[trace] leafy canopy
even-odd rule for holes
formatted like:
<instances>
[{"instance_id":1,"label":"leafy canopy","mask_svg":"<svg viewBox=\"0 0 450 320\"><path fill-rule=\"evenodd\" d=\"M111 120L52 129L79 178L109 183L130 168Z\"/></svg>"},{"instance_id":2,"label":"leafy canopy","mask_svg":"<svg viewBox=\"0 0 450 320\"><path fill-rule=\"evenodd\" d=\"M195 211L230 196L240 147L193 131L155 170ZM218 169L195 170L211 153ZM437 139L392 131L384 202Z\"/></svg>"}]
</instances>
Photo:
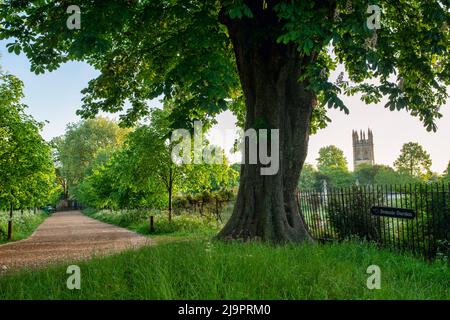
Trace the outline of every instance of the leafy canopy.
<instances>
[{"instance_id":1,"label":"leafy canopy","mask_svg":"<svg viewBox=\"0 0 450 320\"><path fill-rule=\"evenodd\" d=\"M43 205L58 191L55 181L55 174L49 146L40 135L40 131L43 125L25 113L26 106L20 102L23 97L23 83L15 76L0 71L0 209L12 204L19 207Z\"/></svg>"},{"instance_id":2,"label":"leafy canopy","mask_svg":"<svg viewBox=\"0 0 450 320\"><path fill-rule=\"evenodd\" d=\"M121 118L129 125L149 113L148 100L163 96L164 103L175 106L171 126L188 126L193 119L212 120L216 114L228 108L233 110L243 122L243 98L236 70L235 58L227 30L218 20L221 13L235 19L259 19L269 12L275 12L279 22L266 34L258 34L255 38L268 37L282 44L295 44L299 55L314 57L313 62L304 66L302 78L308 80L310 89L316 93L320 103L315 109L312 121L313 131L329 122L324 106L349 111L338 95L361 93L365 103L378 103L384 95L390 98L385 107L391 110L407 110L411 115L419 117L428 130L437 130L434 119L442 117L439 109L449 96L446 88L450 83L449 41L450 5L449 0L391 0L251 1L238 0L206 1L190 0L132 1L78 1L81 11L81 30L70 30L65 26L68 16L66 3L61 1L39 1L5 0L0 2L0 39L12 39L8 50L17 53L24 52L31 61L31 69L38 74L58 68L62 63L72 60L85 60L101 72L100 76L90 82L84 93L83 105L78 114L90 118L100 111L117 112L122 110L127 100L132 105ZM368 6L374 4L381 8L381 29L368 29ZM340 64L344 65L346 73L335 82L329 81L329 75Z\"/></svg>"},{"instance_id":3,"label":"leafy canopy","mask_svg":"<svg viewBox=\"0 0 450 320\"><path fill-rule=\"evenodd\" d=\"M123 142L130 129L120 128L116 122L103 117L97 117L95 118L69 124L64 135L56 138L52 140L55 150L55 157L60 167L61 174L71 188L75 187L85 176L87 171L93 164L97 156L100 151L117 149Z\"/></svg>"},{"instance_id":4,"label":"leafy canopy","mask_svg":"<svg viewBox=\"0 0 450 320\"><path fill-rule=\"evenodd\" d=\"M416 177L423 178L428 178L431 174L431 169L432 162L431 158L429 154L420 144L414 142L404 143L400 155L394 163L395 168L400 172L404 172Z\"/></svg>"},{"instance_id":5,"label":"leafy canopy","mask_svg":"<svg viewBox=\"0 0 450 320\"><path fill-rule=\"evenodd\" d=\"M348 171L347 161L342 150L337 147L333 145L322 147L319 151L319 157L316 159L318 163L318 167L319 171L329 168L336 168L340 169L344 171Z\"/></svg>"},{"instance_id":6,"label":"leafy canopy","mask_svg":"<svg viewBox=\"0 0 450 320\"><path fill-rule=\"evenodd\" d=\"M298 189L308 191L313 189L315 185L316 181L316 179L315 181L317 171L312 164L305 163L302 170L298 184Z\"/></svg>"},{"instance_id":7,"label":"leafy canopy","mask_svg":"<svg viewBox=\"0 0 450 320\"><path fill-rule=\"evenodd\" d=\"M390 166L378 164L373 165L369 164L361 164L356 167L354 174L356 178L361 185L394 185L399 184L399 185L419 183L420 181L417 177L413 176L408 172L402 171L396 171L392 168Z\"/></svg>"},{"instance_id":8,"label":"leafy canopy","mask_svg":"<svg viewBox=\"0 0 450 320\"><path fill-rule=\"evenodd\" d=\"M215 164L177 164L172 161L171 154L173 145L168 141L169 131L167 124L169 111L156 109L151 111L150 123L146 125L141 125L128 135L123 145L110 154L97 153L97 158L94 162L91 169L86 171L86 175L76 189L75 197L83 203L98 208L167 208L169 197L178 194L198 194L204 191L230 190L236 185L237 172L229 167L227 163Z\"/></svg>"}]
</instances>

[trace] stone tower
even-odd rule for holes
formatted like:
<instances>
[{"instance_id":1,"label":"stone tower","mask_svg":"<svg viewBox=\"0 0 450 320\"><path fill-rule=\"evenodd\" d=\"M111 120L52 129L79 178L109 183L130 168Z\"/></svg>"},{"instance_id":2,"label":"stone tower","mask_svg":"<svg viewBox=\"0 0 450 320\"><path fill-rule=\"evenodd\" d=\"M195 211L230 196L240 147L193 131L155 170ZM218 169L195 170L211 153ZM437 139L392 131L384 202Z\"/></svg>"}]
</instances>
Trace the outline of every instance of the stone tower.
<instances>
[{"instance_id":1,"label":"stone tower","mask_svg":"<svg viewBox=\"0 0 450 320\"><path fill-rule=\"evenodd\" d=\"M372 131L368 128L367 137L366 136L366 132L360 131L359 135L357 131L353 130L352 134L353 142L353 159L354 169L360 164L364 163L373 165L375 163L374 158L374 152L373 135Z\"/></svg>"}]
</instances>

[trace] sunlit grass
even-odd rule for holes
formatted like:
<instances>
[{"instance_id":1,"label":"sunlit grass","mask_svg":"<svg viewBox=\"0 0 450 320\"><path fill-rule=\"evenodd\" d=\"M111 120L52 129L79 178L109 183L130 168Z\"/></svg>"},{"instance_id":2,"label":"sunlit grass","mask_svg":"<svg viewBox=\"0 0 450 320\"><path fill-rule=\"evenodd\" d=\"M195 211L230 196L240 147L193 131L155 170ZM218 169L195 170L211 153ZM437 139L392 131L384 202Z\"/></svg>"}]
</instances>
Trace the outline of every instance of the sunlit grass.
<instances>
[{"instance_id":1,"label":"sunlit grass","mask_svg":"<svg viewBox=\"0 0 450 320\"><path fill-rule=\"evenodd\" d=\"M46 213L40 211L35 214L33 212L25 211L23 213L19 211L15 211L13 215L13 226L12 241L16 241L28 238L37 228L48 216ZM5 212L0 212L0 243L4 243L7 242L7 231L8 225L9 213Z\"/></svg>"},{"instance_id":2,"label":"sunlit grass","mask_svg":"<svg viewBox=\"0 0 450 320\"><path fill-rule=\"evenodd\" d=\"M366 244L346 243L327 245L296 245L276 246L254 243L226 243L214 241L188 241L157 245L104 258L96 258L90 261L77 263L81 268L81 290L70 290L66 288L66 264L38 271L28 271L0 277L0 299L450 299L450 269L447 263L437 262L430 264L412 256L401 255ZM378 265L381 270L381 290L369 290L366 285L368 265Z\"/></svg>"},{"instance_id":3,"label":"sunlit grass","mask_svg":"<svg viewBox=\"0 0 450 320\"><path fill-rule=\"evenodd\" d=\"M126 228L141 234L150 236L159 243L173 241L191 239L207 239L216 235L223 225L215 220L215 217L206 215L204 216L189 214L173 215L171 223L169 223L167 214L156 212L148 212L139 210L119 211L111 211L105 210L99 211L87 209L82 211L84 214L100 221ZM150 226L149 215L154 215L154 231L150 232Z\"/></svg>"}]
</instances>

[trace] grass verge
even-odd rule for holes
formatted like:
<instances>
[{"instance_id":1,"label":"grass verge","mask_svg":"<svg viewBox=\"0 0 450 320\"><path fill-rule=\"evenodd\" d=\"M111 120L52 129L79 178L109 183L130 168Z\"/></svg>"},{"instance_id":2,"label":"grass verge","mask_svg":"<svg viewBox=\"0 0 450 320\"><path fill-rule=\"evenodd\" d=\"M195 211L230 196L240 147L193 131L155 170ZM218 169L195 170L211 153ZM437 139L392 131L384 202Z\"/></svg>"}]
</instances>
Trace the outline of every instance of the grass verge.
<instances>
[{"instance_id":1,"label":"grass verge","mask_svg":"<svg viewBox=\"0 0 450 320\"><path fill-rule=\"evenodd\" d=\"M35 214L31 212L26 211L22 213L20 212L14 212L13 219L13 228L12 241L16 241L28 238L37 228L48 216L45 212L38 212ZM9 213L1 212L0 215L0 244L8 242L7 239L7 231L8 225Z\"/></svg>"},{"instance_id":2,"label":"grass verge","mask_svg":"<svg viewBox=\"0 0 450 320\"><path fill-rule=\"evenodd\" d=\"M104 258L100 258L78 263L81 269L81 290L69 290L66 286L67 276L66 271L67 265L61 265L42 270L27 271L0 277L0 299L450 299L450 267L443 262L428 263L408 255L400 255L368 245L350 242L330 245L298 245L274 246L257 243L227 243L212 241L191 241L165 244L152 247L147 247ZM365 284L369 276L366 272L369 265L378 265L381 270L381 289L369 290Z\"/></svg>"},{"instance_id":3,"label":"grass verge","mask_svg":"<svg viewBox=\"0 0 450 320\"><path fill-rule=\"evenodd\" d=\"M123 227L144 235L149 235L154 240L159 243L178 241L208 239L212 238L222 228L222 224L216 221L213 216L204 216L184 214L180 215L174 215L171 222L169 223L167 214L155 211L133 210L114 211L104 210L84 209L83 213L88 216L97 220L118 226ZM149 215L154 215L154 231L150 231Z\"/></svg>"}]
</instances>

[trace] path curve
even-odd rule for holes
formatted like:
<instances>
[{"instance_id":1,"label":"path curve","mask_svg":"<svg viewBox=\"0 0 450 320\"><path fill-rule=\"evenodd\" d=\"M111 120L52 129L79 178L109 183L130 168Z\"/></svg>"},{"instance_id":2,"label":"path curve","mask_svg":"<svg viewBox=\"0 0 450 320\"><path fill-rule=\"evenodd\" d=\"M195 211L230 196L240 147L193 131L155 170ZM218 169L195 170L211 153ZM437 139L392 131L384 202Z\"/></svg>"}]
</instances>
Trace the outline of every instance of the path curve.
<instances>
[{"instance_id":1,"label":"path curve","mask_svg":"<svg viewBox=\"0 0 450 320\"><path fill-rule=\"evenodd\" d=\"M58 262L82 260L95 256L101 256L139 247L154 244L151 240L132 231L101 222L86 216L78 211L57 212L44 221L28 239L0 245L0 273L20 268L41 267Z\"/></svg>"}]
</instances>

